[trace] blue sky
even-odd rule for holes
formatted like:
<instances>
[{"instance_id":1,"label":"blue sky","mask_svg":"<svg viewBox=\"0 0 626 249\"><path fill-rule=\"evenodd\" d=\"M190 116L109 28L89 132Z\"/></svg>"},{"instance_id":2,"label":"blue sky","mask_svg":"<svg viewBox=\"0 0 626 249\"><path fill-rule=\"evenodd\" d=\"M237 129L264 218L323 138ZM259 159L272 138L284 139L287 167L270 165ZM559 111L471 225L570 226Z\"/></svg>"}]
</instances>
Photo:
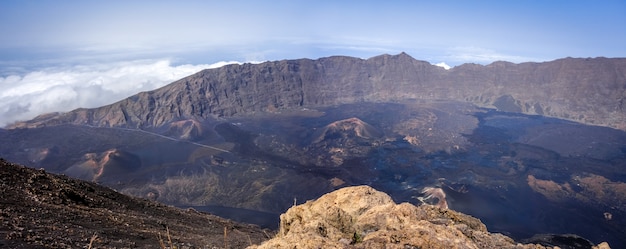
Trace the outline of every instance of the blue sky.
<instances>
[{"instance_id":1,"label":"blue sky","mask_svg":"<svg viewBox=\"0 0 626 249\"><path fill-rule=\"evenodd\" d=\"M366 58L385 53L394 54L404 51L416 58L434 63L444 62L452 66L470 62L484 64L499 60L516 62L553 60L564 57L626 57L626 1L371 1L163 1L153 0L115 1L56 1L34 0L30 1L4 0L0 3L0 79L0 87L12 90L12 95L0 93L0 125L31 117L37 113L81 107L94 107L112 102L137 92L159 87L186 73L222 61L240 62L323 57L333 55L345 55ZM75 101L65 95L48 95L49 103L23 103L50 92L50 86L64 86L67 93L73 92ZM107 88L108 83L128 88L115 93L80 90L86 80L97 91ZM83 92L111 96L100 101L78 100ZM116 79L98 81L98 77L110 78L111 70L124 71L128 74ZM151 70L160 70L170 76L150 80ZM29 84L35 89L22 96L19 91ZM62 108L54 109L56 99L63 99ZM93 78L85 77L84 72L91 72ZM131 82L127 79L132 79L143 83Z\"/></svg>"}]
</instances>

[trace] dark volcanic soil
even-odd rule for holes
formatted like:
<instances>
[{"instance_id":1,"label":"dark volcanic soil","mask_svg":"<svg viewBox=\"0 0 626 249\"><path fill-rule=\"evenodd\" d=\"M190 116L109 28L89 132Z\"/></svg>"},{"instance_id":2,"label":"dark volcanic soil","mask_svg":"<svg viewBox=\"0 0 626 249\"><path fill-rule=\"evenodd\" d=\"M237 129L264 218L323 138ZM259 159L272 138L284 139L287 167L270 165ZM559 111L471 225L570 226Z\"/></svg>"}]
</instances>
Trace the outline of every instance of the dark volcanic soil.
<instances>
[{"instance_id":1,"label":"dark volcanic soil","mask_svg":"<svg viewBox=\"0 0 626 249\"><path fill-rule=\"evenodd\" d=\"M31 169L0 159L0 221L0 248L160 248L162 242L166 246L174 245L178 248L242 248L268 239L272 232L250 225L237 223L191 209L184 210L141 199L130 197L93 183L72 179L68 177L49 174L42 170ZM168 229L171 241L168 238Z\"/></svg>"}]
</instances>

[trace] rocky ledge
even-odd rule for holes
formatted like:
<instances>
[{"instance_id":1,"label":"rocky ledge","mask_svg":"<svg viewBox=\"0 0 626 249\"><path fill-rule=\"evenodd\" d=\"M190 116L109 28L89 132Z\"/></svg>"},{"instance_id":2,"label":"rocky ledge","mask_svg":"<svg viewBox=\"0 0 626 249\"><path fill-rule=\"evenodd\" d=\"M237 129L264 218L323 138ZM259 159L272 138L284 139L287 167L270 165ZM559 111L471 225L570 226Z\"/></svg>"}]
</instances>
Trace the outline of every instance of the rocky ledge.
<instances>
[{"instance_id":1,"label":"rocky ledge","mask_svg":"<svg viewBox=\"0 0 626 249\"><path fill-rule=\"evenodd\" d=\"M410 248L560 248L538 244L521 244L502 234L488 232L485 226L480 220L464 214L430 205L417 206L407 203L396 204L388 195L367 186L345 187L325 195L314 201L309 201L301 205L294 206L280 217L280 231L276 237L259 245L251 246L247 248ZM592 248L610 248L606 242L596 246L588 245Z\"/></svg>"}]
</instances>

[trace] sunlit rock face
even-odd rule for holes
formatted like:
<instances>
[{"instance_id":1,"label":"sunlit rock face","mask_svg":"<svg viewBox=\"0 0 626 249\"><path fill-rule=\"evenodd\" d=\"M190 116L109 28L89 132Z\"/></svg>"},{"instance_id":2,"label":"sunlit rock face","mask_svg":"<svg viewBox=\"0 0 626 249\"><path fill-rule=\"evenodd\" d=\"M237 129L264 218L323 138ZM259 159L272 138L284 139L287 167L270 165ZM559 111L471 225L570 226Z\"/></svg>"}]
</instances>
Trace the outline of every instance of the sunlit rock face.
<instances>
[{"instance_id":1,"label":"sunlit rock face","mask_svg":"<svg viewBox=\"0 0 626 249\"><path fill-rule=\"evenodd\" d=\"M477 219L467 215L435 206L427 205L415 206L408 203L396 204L391 197L368 186L356 186L343 188L322 196L316 200L292 207L280 216L280 229L276 237L257 246L252 246L248 248L396 248L531 248L535 249L546 248L554 248L533 244L522 245L501 234L489 233L484 225ZM602 243L602 248L607 248L606 243Z\"/></svg>"}]
</instances>

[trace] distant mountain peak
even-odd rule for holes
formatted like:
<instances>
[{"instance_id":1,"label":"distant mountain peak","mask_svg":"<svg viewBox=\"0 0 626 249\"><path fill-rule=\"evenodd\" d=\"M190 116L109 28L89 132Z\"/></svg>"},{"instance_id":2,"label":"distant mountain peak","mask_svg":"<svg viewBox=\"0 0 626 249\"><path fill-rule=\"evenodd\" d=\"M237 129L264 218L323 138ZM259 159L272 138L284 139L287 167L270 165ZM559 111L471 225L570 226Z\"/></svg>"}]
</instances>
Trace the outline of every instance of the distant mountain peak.
<instances>
[{"instance_id":1,"label":"distant mountain peak","mask_svg":"<svg viewBox=\"0 0 626 249\"><path fill-rule=\"evenodd\" d=\"M404 57L405 58L415 59L414 58L405 52L404 51L402 52L397 55L394 56L402 58Z\"/></svg>"},{"instance_id":2,"label":"distant mountain peak","mask_svg":"<svg viewBox=\"0 0 626 249\"><path fill-rule=\"evenodd\" d=\"M404 52L401 52L401 53L393 55L389 54L384 54L372 57L369 59L367 60L376 60L381 59L388 60L407 61L416 61L416 59Z\"/></svg>"}]
</instances>

